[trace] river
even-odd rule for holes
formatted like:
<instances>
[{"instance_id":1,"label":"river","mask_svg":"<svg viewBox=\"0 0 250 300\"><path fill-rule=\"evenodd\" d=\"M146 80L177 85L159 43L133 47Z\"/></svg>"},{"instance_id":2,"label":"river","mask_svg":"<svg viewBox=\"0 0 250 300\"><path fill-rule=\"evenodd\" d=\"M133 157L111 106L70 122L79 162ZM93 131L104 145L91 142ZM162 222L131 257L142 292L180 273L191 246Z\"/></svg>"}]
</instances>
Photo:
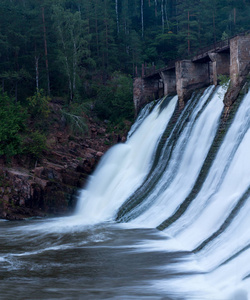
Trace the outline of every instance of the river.
<instances>
[{"instance_id":1,"label":"river","mask_svg":"<svg viewBox=\"0 0 250 300\"><path fill-rule=\"evenodd\" d=\"M162 245L168 240L167 236L155 229L130 228L126 225L107 223L86 227L78 226L68 228L65 224L66 219L53 219L29 220L21 222L0 222L0 242L1 246L0 253L0 299L142 299L182 299L183 295L176 290L176 293L166 292L165 279L184 275L172 270L169 266L174 265L177 261L188 258L193 255L186 252L167 252L155 246Z\"/></svg>"},{"instance_id":2,"label":"river","mask_svg":"<svg viewBox=\"0 0 250 300\"><path fill-rule=\"evenodd\" d=\"M176 119L175 114L178 103L177 97L170 97L157 102L155 106L149 105L144 109L132 128L127 142L115 146L105 155L84 189L80 192L75 214L70 217L50 219L36 219L19 222L0 221L0 299L113 299L218 300L248 300L250 295L250 236L249 232L250 222L250 91L237 103L238 108L228 126L222 127L223 98L226 91L225 87L210 86L206 90L194 95Z\"/></svg>"}]
</instances>

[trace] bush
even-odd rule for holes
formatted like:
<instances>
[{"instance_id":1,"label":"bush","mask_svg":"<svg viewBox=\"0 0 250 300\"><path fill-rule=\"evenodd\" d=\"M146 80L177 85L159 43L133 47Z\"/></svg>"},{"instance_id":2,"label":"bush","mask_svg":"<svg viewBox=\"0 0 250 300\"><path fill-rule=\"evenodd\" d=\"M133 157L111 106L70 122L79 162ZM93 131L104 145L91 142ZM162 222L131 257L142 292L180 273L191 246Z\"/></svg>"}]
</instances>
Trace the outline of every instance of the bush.
<instances>
[{"instance_id":1,"label":"bush","mask_svg":"<svg viewBox=\"0 0 250 300\"><path fill-rule=\"evenodd\" d=\"M47 96L45 96L44 91L41 89L40 89L32 96L27 98L28 104L28 109L30 113L32 118L38 117L41 118L47 118L50 112L49 105L49 103L51 99Z\"/></svg>"},{"instance_id":2,"label":"bush","mask_svg":"<svg viewBox=\"0 0 250 300\"><path fill-rule=\"evenodd\" d=\"M31 132L29 135L24 138L22 145L23 153L31 155L33 158L37 159L41 157L42 151L46 149L46 136L38 131L34 131L36 132Z\"/></svg>"},{"instance_id":3,"label":"bush","mask_svg":"<svg viewBox=\"0 0 250 300\"><path fill-rule=\"evenodd\" d=\"M89 110L88 109L87 105L83 104L72 104L69 109L70 110L62 110L62 114L65 119L66 123L70 130L72 134L77 136L80 135L84 135L88 128L88 127L85 120L84 113Z\"/></svg>"},{"instance_id":4,"label":"bush","mask_svg":"<svg viewBox=\"0 0 250 300\"><path fill-rule=\"evenodd\" d=\"M132 78L126 75L122 74L118 72L115 72L112 77L112 79L108 82L106 86L98 87L97 92L97 97L95 105L95 109L97 114L99 118L103 119L107 119L114 123L126 119L132 121L134 116L133 93L133 89Z\"/></svg>"},{"instance_id":5,"label":"bush","mask_svg":"<svg viewBox=\"0 0 250 300\"><path fill-rule=\"evenodd\" d=\"M225 75L218 75L218 80L220 85L225 87L227 88L229 86L230 80L229 76Z\"/></svg>"},{"instance_id":6,"label":"bush","mask_svg":"<svg viewBox=\"0 0 250 300\"><path fill-rule=\"evenodd\" d=\"M0 93L0 155L5 155L8 157L18 154L22 152L21 147L21 137L20 132L24 131L27 118L27 114L25 109L23 109L19 103L16 103L5 94Z\"/></svg>"}]
</instances>

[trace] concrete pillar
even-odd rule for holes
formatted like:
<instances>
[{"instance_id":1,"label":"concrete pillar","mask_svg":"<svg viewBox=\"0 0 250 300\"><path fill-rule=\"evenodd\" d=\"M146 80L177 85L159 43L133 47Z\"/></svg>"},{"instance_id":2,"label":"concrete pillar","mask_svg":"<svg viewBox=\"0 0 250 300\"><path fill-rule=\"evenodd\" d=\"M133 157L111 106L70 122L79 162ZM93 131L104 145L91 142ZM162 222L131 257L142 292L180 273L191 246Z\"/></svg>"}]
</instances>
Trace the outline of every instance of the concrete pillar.
<instances>
[{"instance_id":1,"label":"concrete pillar","mask_svg":"<svg viewBox=\"0 0 250 300\"><path fill-rule=\"evenodd\" d=\"M212 62L212 74L213 84L216 85L218 84L218 75L230 75L230 54L228 53L214 53L210 52L208 55Z\"/></svg>"},{"instance_id":2,"label":"concrete pillar","mask_svg":"<svg viewBox=\"0 0 250 300\"><path fill-rule=\"evenodd\" d=\"M240 35L230 40L230 74L231 84L233 84L233 86L237 85L241 80L246 67L249 63L250 59L250 35Z\"/></svg>"},{"instance_id":3,"label":"concrete pillar","mask_svg":"<svg viewBox=\"0 0 250 300\"><path fill-rule=\"evenodd\" d=\"M179 100L180 107L183 107L185 102L189 99L192 93L196 89L201 88L210 84L210 68L208 62L202 63L195 63L190 60L184 60L182 61L177 61L175 66L176 68L176 87Z\"/></svg>"},{"instance_id":4,"label":"concrete pillar","mask_svg":"<svg viewBox=\"0 0 250 300\"><path fill-rule=\"evenodd\" d=\"M160 75L162 79L164 88L164 96L168 95L172 93L176 93L176 73L174 67L173 69L165 70L160 72Z\"/></svg>"},{"instance_id":5,"label":"concrete pillar","mask_svg":"<svg viewBox=\"0 0 250 300\"><path fill-rule=\"evenodd\" d=\"M140 77L135 77L133 81L133 100L136 114L137 116L138 108L139 107L142 97L142 88L143 82L142 84L143 79Z\"/></svg>"},{"instance_id":6,"label":"concrete pillar","mask_svg":"<svg viewBox=\"0 0 250 300\"><path fill-rule=\"evenodd\" d=\"M138 113L140 109L144 104L159 98L163 96L163 84L161 79L157 78L144 78L138 77L134 79L133 86L133 98L136 114Z\"/></svg>"}]
</instances>

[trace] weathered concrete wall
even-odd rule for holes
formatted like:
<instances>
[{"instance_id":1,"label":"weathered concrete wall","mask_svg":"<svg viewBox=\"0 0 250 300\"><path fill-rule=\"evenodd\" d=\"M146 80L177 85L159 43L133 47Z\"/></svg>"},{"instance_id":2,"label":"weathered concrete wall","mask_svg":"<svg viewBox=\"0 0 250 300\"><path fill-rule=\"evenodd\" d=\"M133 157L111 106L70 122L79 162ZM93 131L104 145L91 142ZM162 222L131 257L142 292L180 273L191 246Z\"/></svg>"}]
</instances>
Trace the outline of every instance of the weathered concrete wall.
<instances>
[{"instance_id":1,"label":"weathered concrete wall","mask_svg":"<svg viewBox=\"0 0 250 300\"><path fill-rule=\"evenodd\" d=\"M141 107L146 103L154 100L159 98L163 96L163 83L161 79L143 78L135 78L133 84L133 98L136 114L137 114Z\"/></svg>"},{"instance_id":2,"label":"weathered concrete wall","mask_svg":"<svg viewBox=\"0 0 250 300\"><path fill-rule=\"evenodd\" d=\"M180 106L182 107L189 98L194 90L200 88L213 84L218 85L218 75L230 75L231 83L232 87L239 85L246 72L246 68L250 62L250 34L247 35L240 35L230 40L230 49L227 42L226 47L215 48L203 53L200 57L193 58L193 60L183 60L175 63L175 68L170 69L166 67L147 76L141 76L144 78L136 78L134 82L134 102L137 113L146 102L151 101L165 95L177 92L179 99Z\"/></svg>"},{"instance_id":3,"label":"weathered concrete wall","mask_svg":"<svg viewBox=\"0 0 250 300\"><path fill-rule=\"evenodd\" d=\"M210 70L209 63L194 63L190 60L183 60L181 61L177 61L175 66L176 68L176 86L177 92L179 99L180 106L184 106L185 101L189 98L192 92L196 89L206 86L210 84Z\"/></svg>"},{"instance_id":4,"label":"weathered concrete wall","mask_svg":"<svg viewBox=\"0 0 250 300\"><path fill-rule=\"evenodd\" d=\"M142 89L143 85L143 79L140 77L135 77L133 83L133 100L136 113L137 115L138 108L140 104L143 99L143 93Z\"/></svg>"},{"instance_id":5,"label":"weathered concrete wall","mask_svg":"<svg viewBox=\"0 0 250 300\"><path fill-rule=\"evenodd\" d=\"M176 73L174 67L173 69L167 70L160 72L160 75L162 79L164 87L164 96L172 93L176 93Z\"/></svg>"},{"instance_id":6,"label":"weathered concrete wall","mask_svg":"<svg viewBox=\"0 0 250 300\"><path fill-rule=\"evenodd\" d=\"M230 74L231 84L233 85L237 85L242 79L242 74L244 73L245 69L248 64L250 60L250 35L240 35L230 40Z\"/></svg>"},{"instance_id":7,"label":"weathered concrete wall","mask_svg":"<svg viewBox=\"0 0 250 300\"><path fill-rule=\"evenodd\" d=\"M214 53L210 52L209 55L210 60L211 58L212 64L212 84L217 85L218 83L218 75L230 75L230 53Z\"/></svg>"}]
</instances>

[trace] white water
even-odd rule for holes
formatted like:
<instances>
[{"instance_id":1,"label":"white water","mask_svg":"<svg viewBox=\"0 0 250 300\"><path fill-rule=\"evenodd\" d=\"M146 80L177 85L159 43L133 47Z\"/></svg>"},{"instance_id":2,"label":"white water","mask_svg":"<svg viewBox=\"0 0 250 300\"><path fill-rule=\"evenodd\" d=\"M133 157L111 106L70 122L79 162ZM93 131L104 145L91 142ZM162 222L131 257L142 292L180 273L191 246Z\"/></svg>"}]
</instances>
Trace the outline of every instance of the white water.
<instances>
[{"instance_id":1,"label":"white water","mask_svg":"<svg viewBox=\"0 0 250 300\"><path fill-rule=\"evenodd\" d=\"M3 299L114 299L229 300L248 300L250 296L250 196L246 195L245 200L220 233L211 238L226 221L250 185L250 92L244 99L214 160L200 191L182 216L163 232L147 228L157 226L178 208L190 192L200 171L216 132L222 108L224 90L220 88L206 103L214 88L209 87L190 114L189 121L179 136L165 172L149 196L136 209L141 215L127 224L115 224L107 221L113 221L119 208L140 185L151 168L157 144L174 110L177 100L176 96L159 115L159 105L149 114L148 107L144 110L131 130L127 143L115 146L103 158L84 191L81 193L76 215L72 217L19 223L1 222L0 239L0 272L0 288ZM191 252L208 238L212 239L199 252Z\"/></svg>"},{"instance_id":2,"label":"white water","mask_svg":"<svg viewBox=\"0 0 250 300\"><path fill-rule=\"evenodd\" d=\"M177 97L174 97L163 111L159 115L160 109L160 104L155 107L151 114L147 116L137 129L125 144L119 144L112 148L104 157L93 175L90 179L86 189L82 191L77 209L77 218L84 224L94 224L104 221L111 220L115 212L126 199L142 182L150 168L152 161L152 156L155 150L157 143L163 132L173 112L177 102Z\"/></svg>"},{"instance_id":3,"label":"white water","mask_svg":"<svg viewBox=\"0 0 250 300\"><path fill-rule=\"evenodd\" d=\"M171 240L166 242L164 246L168 249L176 249L179 245L180 249L192 250L209 237L220 228L250 184L250 157L249 153L250 145L250 93L249 92L242 103L213 163L212 167L204 184L202 189L185 213L185 214L163 232L173 237L175 242ZM201 270L207 273L206 275L186 276L186 279L172 280L169 282L156 283L156 285L162 284L169 291L174 291L180 286L186 293L185 299L189 299L188 293L193 300L193 295L202 294L196 298L209 299L214 299L247 300L250 295L250 268L249 264L250 254L250 235L249 231L250 225L250 197L248 196L242 206L234 217L229 226L208 243L204 248L195 255L195 261L181 262L176 264L175 268L179 271L191 272Z\"/></svg>"},{"instance_id":4,"label":"white water","mask_svg":"<svg viewBox=\"0 0 250 300\"><path fill-rule=\"evenodd\" d=\"M184 244L187 249L191 250L198 246L209 234L219 228L221 224L227 216L236 202L249 186L250 170L249 147L250 149L250 94L244 100L235 117L234 121L227 134L225 140L221 146L219 151L214 161L207 178L203 185L202 189L190 206L184 215L167 230L168 234L178 238ZM206 221L204 224L204 217ZM190 234L192 237L190 240Z\"/></svg>"},{"instance_id":5,"label":"white water","mask_svg":"<svg viewBox=\"0 0 250 300\"><path fill-rule=\"evenodd\" d=\"M189 124L184 130L180 136L168 168L152 194L144 203L153 199L156 199L153 207L145 212L134 221L135 224L142 224L151 227L156 227L163 221L172 214L185 199L191 190L193 186L205 159L216 132L218 123L223 107L223 101L222 101L225 90L221 86L196 121L195 119L212 91L210 87L209 93L208 93L201 97L199 103L193 112L190 118ZM170 185L162 192L162 186L176 168L178 169Z\"/></svg>"},{"instance_id":6,"label":"white water","mask_svg":"<svg viewBox=\"0 0 250 300\"><path fill-rule=\"evenodd\" d=\"M249 187L250 181L250 92L243 100L239 109L213 162L202 188L183 215L163 232L172 239L167 240L155 241L150 244L144 243L138 244L138 249L161 251L185 250L192 251L219 230ZM249 232L250 224L250 199L247 195L242 207L228 221L228 225L204 245L201 250L187 259L171 265L171 269L177 272L195 272L194 274L150 283L161 289L174 295L182 295L183 299L209 299L246 300L250 294L250 269L249 265L250 253L250 236ZM173 112L176 102L175 97L159 116L157 106L150 115L140 117L131 132L131 137L126 144L116 146L104 158L86 188L82 193L77 216L84 223L95 223L110 220L115 216L117 210L124 202L141 184L150 168L156 148L156 144L164 130ZM223 98L225 91L220 87L205 107L204 106L212 91L211 86L202 97L190 116L188 124L179 137L167 168L150 195L135 210L138 216L135 220L130 222L130 226L143 227L156 227L175 212L191 191L204 162L216 132L219 120L223 107ZM167 270L168 266L160 267Z\"/></svg>"}]
</instances>

